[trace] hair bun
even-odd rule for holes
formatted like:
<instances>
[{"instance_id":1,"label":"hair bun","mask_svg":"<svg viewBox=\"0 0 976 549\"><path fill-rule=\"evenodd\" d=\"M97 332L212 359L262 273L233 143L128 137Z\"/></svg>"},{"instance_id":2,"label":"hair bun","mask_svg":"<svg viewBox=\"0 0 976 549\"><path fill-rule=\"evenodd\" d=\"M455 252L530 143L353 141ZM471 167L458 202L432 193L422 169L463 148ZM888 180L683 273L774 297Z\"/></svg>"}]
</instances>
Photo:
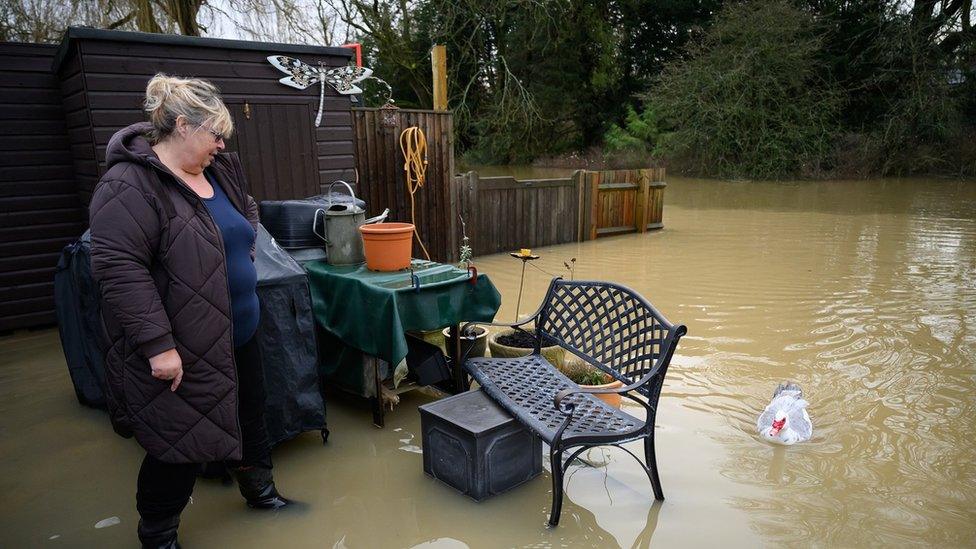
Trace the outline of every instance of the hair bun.
<instances>
[{"instance_id":1,"label":"hair bun","mask_svg":"<svg viewBox=\"0 0 976 549\"><path fill-rule=\"evenodd\" d=\"M165 138L174 131L178 117L182 116L190 123L198 126L209 122L214 130L228 137L233 130L233 122L216 86L205 80L184 78L158 73L147 84L143 106L153 127L150 139L155 142Z\"/></svg>"},{"instance_id":2,"label":"hair bun","mask_svg":"<svg viewBox=\"0 0 976 549\"><path fill-rule=\"evenodd\" d=\"M148 83L146 89L146 95L144 103L144 110L152 117L164 104L168 98L172 95L174 87L179 85L179 79L160 73L152 78Z\"/></svg>"}]
</instances>

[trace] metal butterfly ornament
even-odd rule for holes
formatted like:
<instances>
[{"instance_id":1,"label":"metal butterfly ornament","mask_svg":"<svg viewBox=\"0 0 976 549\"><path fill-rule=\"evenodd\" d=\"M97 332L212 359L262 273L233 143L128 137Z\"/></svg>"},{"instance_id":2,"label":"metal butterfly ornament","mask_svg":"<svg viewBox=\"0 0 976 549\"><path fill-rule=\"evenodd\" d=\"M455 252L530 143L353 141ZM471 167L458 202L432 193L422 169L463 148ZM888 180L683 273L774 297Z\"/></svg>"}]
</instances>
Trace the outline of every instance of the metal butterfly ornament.
<instances>
[{"instance_id":1,"label":"metal butterfly ornament","mask_svg":"<svg viewBox=\"0 0 976 549\"><path fill-rule=\"evenodd\" d=\"M303 90L317 83L320 83L320 100L315 125L320 126L323 112L325 84L329 84L339 93L345 95L361 94L362 90L354 84L371 76L372 70L365 67L348 66L327 68L321 61L317 67L310 66L298 59L281 55L274 55L266 57L270 63L288 76L279 79L280 83L294 88Z\"/></svg>"}]
</instances>

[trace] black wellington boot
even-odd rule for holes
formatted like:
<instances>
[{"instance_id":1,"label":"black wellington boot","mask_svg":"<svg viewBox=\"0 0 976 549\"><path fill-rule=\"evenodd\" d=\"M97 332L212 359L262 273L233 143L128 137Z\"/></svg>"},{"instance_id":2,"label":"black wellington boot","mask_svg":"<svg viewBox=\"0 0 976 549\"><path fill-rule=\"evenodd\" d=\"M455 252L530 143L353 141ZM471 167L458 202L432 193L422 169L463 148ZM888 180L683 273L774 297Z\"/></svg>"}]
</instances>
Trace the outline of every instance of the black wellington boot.
<instances>
[{"instance_id":1,"label":"black wellington boot","mask_svg":"<svg viewBox=\"0 0 976 549\"><path fill-rule=\"evenodd\" d=\"M180 521L180 514L175 516L159 519L140 519L137 531L143 549L180 549L180 545L177 540L177 532Z\"/></svg>"},{"instance_id":2,"label":"black wellington boot","mask_svg":"<svg viewBox=\"0 0 976 549\"><path fill-rule=\"evenodd\" d=\"M257 467L252 467L245 469L238 469L233 472L237 480L241 494L246 500L248 506L255 509L272 510L280 509L293 504L291 500L285 498L278 493L275 486L271 470Z\"/></svg>"}]
</instances>

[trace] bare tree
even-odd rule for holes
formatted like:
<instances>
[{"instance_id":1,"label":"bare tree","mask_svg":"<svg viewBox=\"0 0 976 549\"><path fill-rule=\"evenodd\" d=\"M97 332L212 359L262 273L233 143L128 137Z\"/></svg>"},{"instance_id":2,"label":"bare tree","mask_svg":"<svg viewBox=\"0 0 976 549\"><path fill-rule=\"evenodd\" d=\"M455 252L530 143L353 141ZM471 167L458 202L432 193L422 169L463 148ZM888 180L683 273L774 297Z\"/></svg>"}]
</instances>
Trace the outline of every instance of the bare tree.
<instances>
[{"instance_id":1,"label":"bare tree","mask_svg":"<svg viewBox=\"0 0 976 549\"><path fill-rule=\"evenodd\" d=\"M334 11L326 0L224 0L223 2L207 4L215 15L223 17L236 32L254 40L290 43L300 43L322 45L333 45L336 31L336 18L331 15Z\"/></svg>"},{"instance_id":2,"label":"bare tree","mask_svg":"<svg viewBox=\"0 0 976 549\"><path fill-rule=\"evenodd\" d=\"M64 30L71 25L83 25L101 28L121 28L134 25L134 17L129 14L129 2L125 0L98 0L94 1L72 0L5 0L0 3L0 40L49 43L59 41Z\"/></svg>"},{"instance_id":3,"label":"bare tree","mask_svg":"<svg viewBox=\"0 0 976 549\"><path fill-rule=\"evenodd\" d=\"M135 30L157 33L178 32L188 35L198 36L207 29L199 23L201 9L207 6L206 0L1 0L0 5L0 40L35 42L57 42L66 28L70 26L88 26L96 28Z\"/></svg>"}]
</instances>

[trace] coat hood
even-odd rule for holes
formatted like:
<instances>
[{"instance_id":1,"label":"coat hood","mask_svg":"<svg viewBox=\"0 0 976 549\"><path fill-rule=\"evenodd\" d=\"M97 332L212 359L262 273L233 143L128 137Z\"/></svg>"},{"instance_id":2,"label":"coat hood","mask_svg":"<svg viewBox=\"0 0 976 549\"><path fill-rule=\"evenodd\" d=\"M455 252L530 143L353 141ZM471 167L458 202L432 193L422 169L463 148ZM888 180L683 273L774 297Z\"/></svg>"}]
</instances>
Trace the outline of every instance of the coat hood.
<instances>
[{"instance_id":1,"label":"coat hood","mask_svg":"<svg viewBox=\"0 0 976 549\"><path fill-rule=\"evenodd\" d=\"M131 125L115 133L108 143L106 151L106 159L107 169L120 162L131 162L146 165L150 165L150 159L156 157L146 136L152 130L152 125L148 122L140 122Z\"/></svg>"}]
</instances>

